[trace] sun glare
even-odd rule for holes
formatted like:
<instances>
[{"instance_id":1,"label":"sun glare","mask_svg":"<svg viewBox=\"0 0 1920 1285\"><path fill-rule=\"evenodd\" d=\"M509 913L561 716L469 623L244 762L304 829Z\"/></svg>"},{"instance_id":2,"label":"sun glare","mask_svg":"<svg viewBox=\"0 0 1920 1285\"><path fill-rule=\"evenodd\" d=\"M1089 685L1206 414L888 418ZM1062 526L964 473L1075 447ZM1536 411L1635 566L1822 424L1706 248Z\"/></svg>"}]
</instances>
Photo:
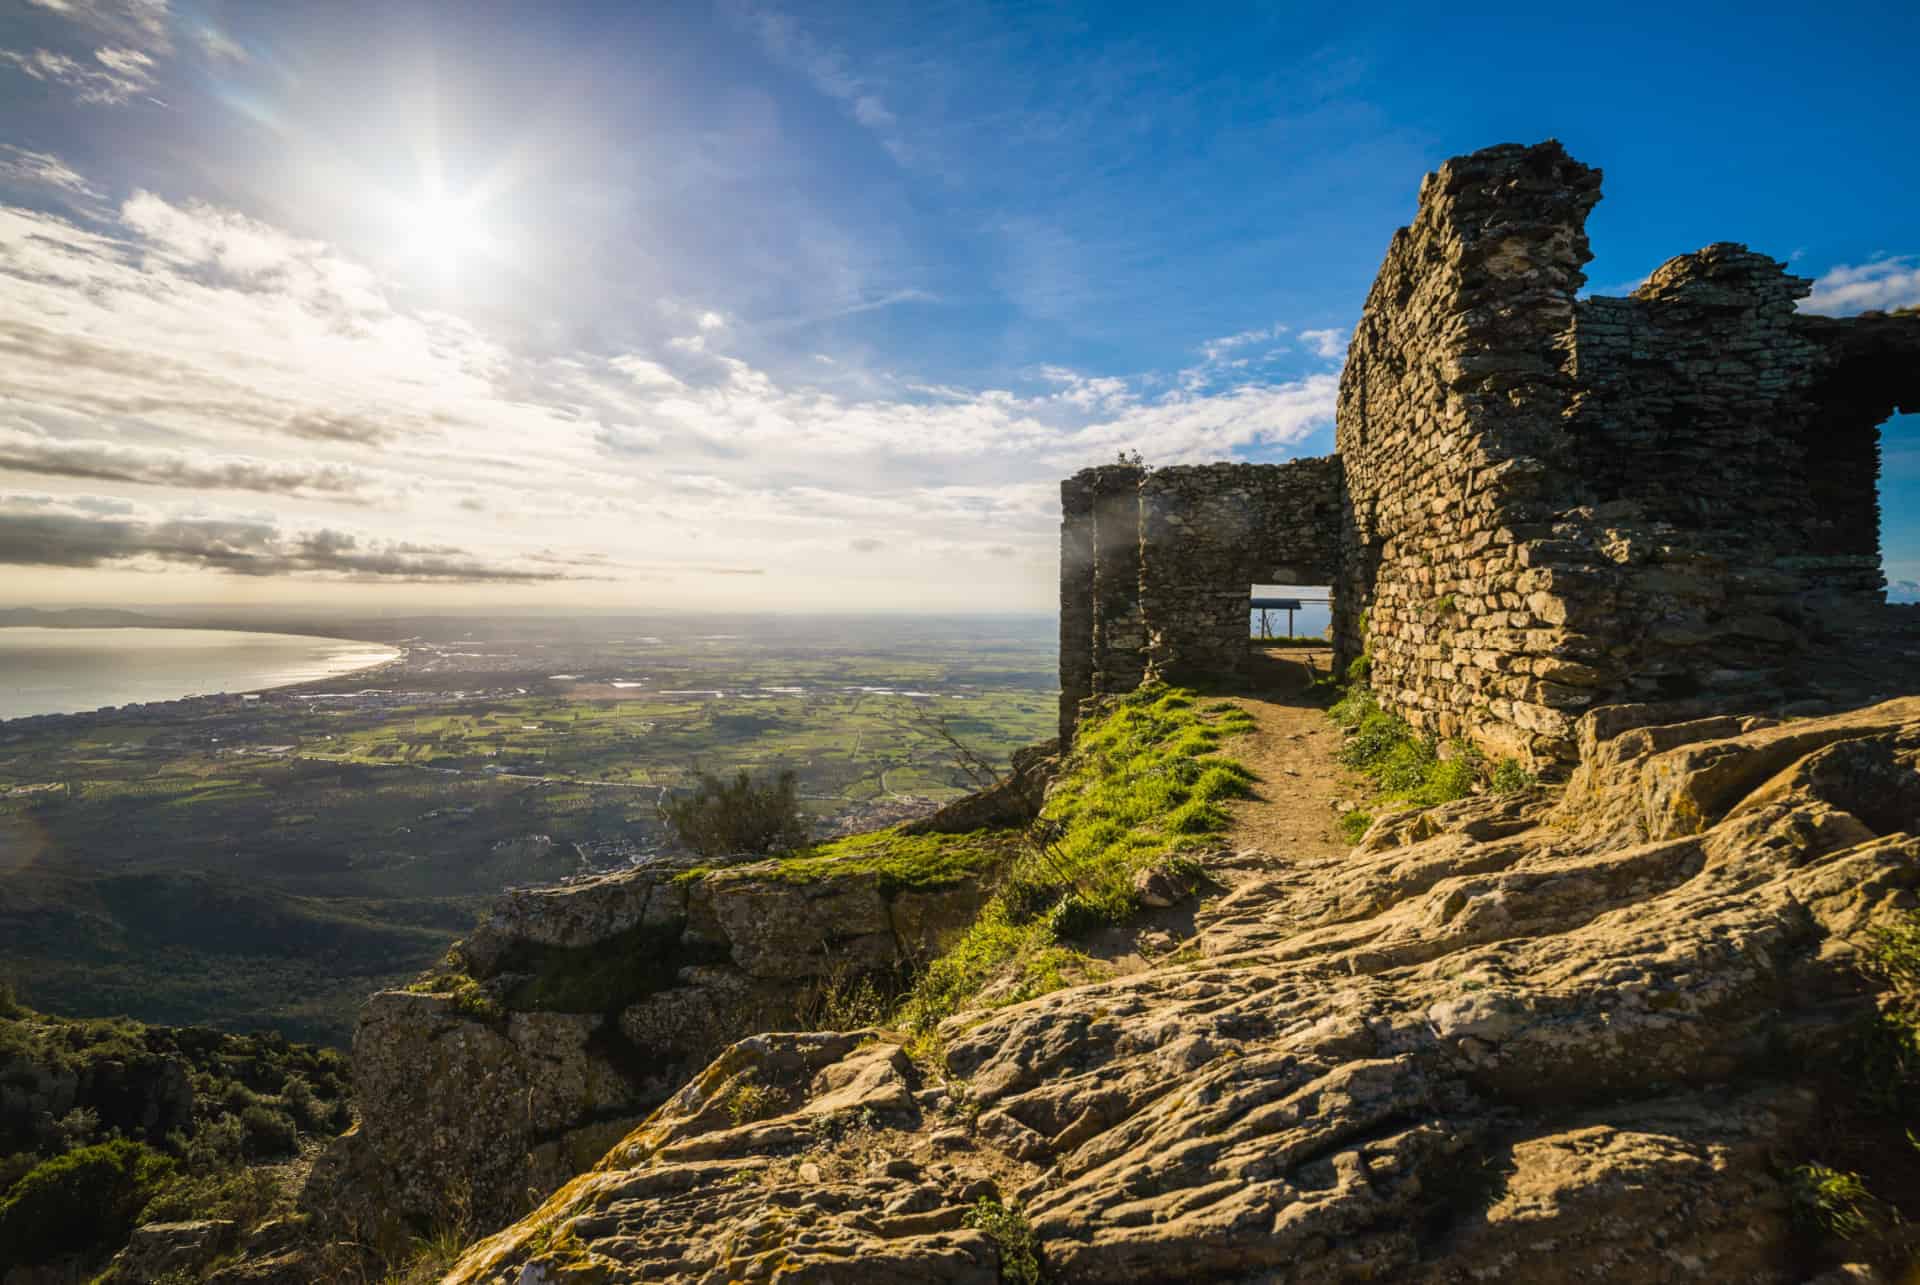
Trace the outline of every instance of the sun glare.
<instances>
[{"instance_id":1,"label":"sun glare","mask_svg":"<svg viewBox=\"0 0 1920 1285\"><path fill-rule=\"evenodd\" d=\"M487 246L488 238L471 202L432 196L402 209L399 230L401 247L408 256L433 264L443 272L449 272Z\"/></svg>"}]
</instances>

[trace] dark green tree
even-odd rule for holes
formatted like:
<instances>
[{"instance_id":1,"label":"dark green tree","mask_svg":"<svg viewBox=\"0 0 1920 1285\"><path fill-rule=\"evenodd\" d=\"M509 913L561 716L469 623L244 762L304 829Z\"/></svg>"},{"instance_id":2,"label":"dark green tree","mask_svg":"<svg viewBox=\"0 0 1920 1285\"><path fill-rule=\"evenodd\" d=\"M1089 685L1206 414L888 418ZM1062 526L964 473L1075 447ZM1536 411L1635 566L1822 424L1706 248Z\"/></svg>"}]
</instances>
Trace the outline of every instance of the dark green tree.
<instances>
[{"instance_id":1,"label":"dark green tree","mask_svg":"<svg viewBox=\"0 0 1920 1285\"><path fill-rule=\"evenodd\" d=\"M809 822L799 805L795 773L785 770L770 782L758 781L743 769L730 781L701 771L693 791L663 798L658 806L661 818L685 845L704 858L711 858L789 852L807 842Z\"/></svg>"}]
</instances>

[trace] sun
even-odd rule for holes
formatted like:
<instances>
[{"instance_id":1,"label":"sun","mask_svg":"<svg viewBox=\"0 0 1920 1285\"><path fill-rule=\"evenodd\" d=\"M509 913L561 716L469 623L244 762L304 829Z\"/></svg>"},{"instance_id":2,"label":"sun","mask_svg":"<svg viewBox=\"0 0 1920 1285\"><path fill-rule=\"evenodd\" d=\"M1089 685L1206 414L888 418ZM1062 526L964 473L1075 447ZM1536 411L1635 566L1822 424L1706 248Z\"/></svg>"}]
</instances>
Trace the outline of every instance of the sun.
<instances>
[{"instance_id":1,"label":"sun","mask_svg":"<svg viewBox=\"0 0 1920 1285\"><path fill-rule=\"evenodd\" d=\"M400 250L409 257L433 265L443 273L451 273L464 261L488 249L490 240L474 202L442 196L430 196L403 206L399 212L397 232Z\"/></svg>"}]
</instances>

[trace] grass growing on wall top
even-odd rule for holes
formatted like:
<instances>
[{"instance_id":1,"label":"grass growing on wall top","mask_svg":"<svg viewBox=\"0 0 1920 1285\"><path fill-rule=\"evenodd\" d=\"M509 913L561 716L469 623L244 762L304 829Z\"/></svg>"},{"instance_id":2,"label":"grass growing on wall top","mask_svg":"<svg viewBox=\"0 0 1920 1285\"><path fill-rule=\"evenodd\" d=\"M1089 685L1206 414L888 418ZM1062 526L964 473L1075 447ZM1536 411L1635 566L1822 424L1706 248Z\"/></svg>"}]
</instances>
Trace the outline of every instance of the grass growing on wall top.
<instances>
[{"instance_id":1,"label":"grass growing on wall top","mask_svg":"<svg viewBox=\"0 0 1920 1285\"><path fill-rule=\"evenodd\" d=\"M1200 709L1192 692L1155 685L1120 700L1109 713L1082 729L1038 822L1005 874L1001 887L960 942L930 965L910 992L900 1014L905 1025L923 1035L1003 977L1010 983L994 995L997 1003L1017 1002L1065 985L1091 962L1068 944L1077 932L1125 917L1135 909L1133 878L1138 872L1195 847L1229 824L1222 802L1248 793L1251 773L1217 752L1222 738L1252 729L1252 718L1236 706L1220 702Z\"/></svg>"}]
</instances>

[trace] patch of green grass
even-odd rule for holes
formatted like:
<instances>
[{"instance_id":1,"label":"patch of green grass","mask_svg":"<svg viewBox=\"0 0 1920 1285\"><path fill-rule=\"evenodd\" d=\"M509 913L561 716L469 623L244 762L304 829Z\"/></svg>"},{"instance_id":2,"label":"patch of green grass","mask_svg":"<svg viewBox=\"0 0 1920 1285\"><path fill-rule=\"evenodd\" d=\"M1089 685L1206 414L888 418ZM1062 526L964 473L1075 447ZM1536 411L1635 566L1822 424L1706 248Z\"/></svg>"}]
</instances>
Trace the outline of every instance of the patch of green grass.
<instances>
[{"instance_id":1,"label":"patch of green grass","mask_svg":"<svg viewBox=\"0 0 1920 1285\"><path fill-rule=\"evenodd\" d=\"M1248 793L1252 773L1217 752L1222 739L1253 726L1245 711L1220 701L1200 709L1191 692L1154 685L1122 699L1103 717L1083 727L1042 814L1008 865L999 890L961 940L923 973L903 1004L900 1016L905 1025L923 1036L969 1002L994 979L1012 973L1017 980L1004 994L1006 1003L1031 998L1086 975L1092 963L1061 940L1130 915L1135 908L1133 878L1138 872L1197 846L1229 823L1221 802Z\"/></svg>"},{"instance_id":2,"label":"patch of green grass","mask_svg":"<svg viewBox=\"0 0 1920 1285\"><path fill-rule=\"evenodd\" d=\"M436 970L405 986L408 992L443 995L448 996L455 1011L481 1021L493 1021L504 1018L506 1011L496 998L473 978L463 973L450 970Z\"/></svg>"},{"instance_id":3,"label":"patch of green grass","mask_svg":"<svg viewBox=\"0 0 1920 1285\"><path fill-rule=\"evenodd\" d=\"M975 879L1012 858L1018 841L1007 832L984 830L962 835L907 835L891 829L853 835L820 844L789 857L708 874L703 877L771 878L792 883L809 883L828 878L876 873L882 894L889 897L899 892L938 889Z\"/></svg>"},{"instance_id":4,"label":"patch of green grass","mask_svg":"<svg viewBox=\"0 0 1920 1285\"><path fill-rule=\"evenodd\" d=\"M1852 1074L1862 1105L1873 1113L1893 1116L1904 1122L1920 1116L1920 912L1902 912L1872 929L1862 954L1861 971L1888 987L1890 997L1859 1033L1852 1050Z\"/></svg>"},{"instance_id":5,"label":"patch of green grass","mask_svg":"<svg viewBox=\"0 0 1920 1285\"><path fill-rule=\"evenodd\" d=\"M1355 809L1344 813L1337 823L1337 829L1346 843L1357 844L1371 826L1374 819L1372 814L1363 810Z\"/></svg>"},{"instance_id":6,"label":"patch of green grass","mask_svg":"<svg viewBox=\"0 0 1920 1285\"><path fill-rule=\"evenodd\" d=\"M1516 793L1534 785L1534 777L1512 759L1491 764L1475 746L1456 739L1443 747L1437 740L1419 735L1404 720L1382 708L1371 691L1355 684L1328 710L1329 716L1348 733L1337 757L1342 764L1359 770L1376 784L1379 800L1433 806L1463 798L1483 787L1496 793Z\"/></svg>"},{"instance_id":7,"label":"patch of green grass","mask_svg":"<svg viewBox=\"0 0 1920 1285\"><path fill-rule=\"evenodd\" d=\"M1869 1191L1858 1174L1836 1170L1818 1162L1796 1166L1789 1174L1794 1213L1803 1224L1824 1234L1844 1240L1854 1239L1871 1230L1880 1220L1882 1205Z\"/></svg>"}]
</instances>

